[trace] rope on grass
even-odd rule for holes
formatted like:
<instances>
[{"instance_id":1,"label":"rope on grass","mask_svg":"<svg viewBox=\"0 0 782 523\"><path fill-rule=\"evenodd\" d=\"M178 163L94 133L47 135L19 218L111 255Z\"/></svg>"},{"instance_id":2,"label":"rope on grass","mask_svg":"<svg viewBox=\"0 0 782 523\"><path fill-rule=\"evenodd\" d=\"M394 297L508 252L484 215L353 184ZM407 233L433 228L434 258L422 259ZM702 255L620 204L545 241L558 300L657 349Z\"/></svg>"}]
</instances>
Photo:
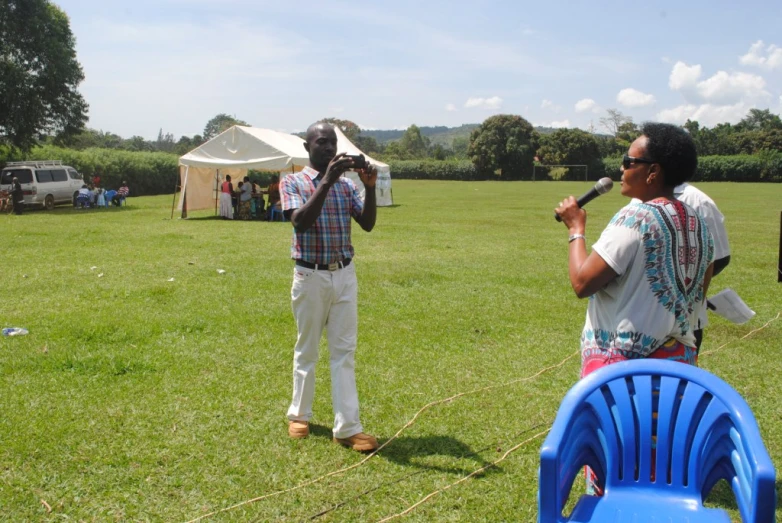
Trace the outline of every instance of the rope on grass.
<instances>
[{"instance_id":1,"label":"rope on grass","mask_svg":"<svg viewBox=\"0 0 782 523\"><path fill-rule=\"evenodd\" d=\"M779 311L776 316L767 322L762 326L758 328L751 331L740 338L739 341L749 337L754 334L764 329L773 322L780 318L781 313ZM712 354L720 350L731 343L733 341L729 341L718 347L708 351L704 351L699 354L703 355Z\"/></svg>"},{"instance_id":2,"label":"rope on grass","mask_svg":"<svg viewBox=\"0 0 782 523\"><path fill-rule=\"evenodd\" d=\"M464 396L531 380L550 370L560 367L580 352L576 351L557 364L547 367L528 377L515 379L501 384L492 385L457 394L451 397L431 402L420 409L412 419L377 449L357 463L304 482L292 487L260 496L202 515L187 522L188 523L195 523L204 519L279 495L295 491L319 482L330 477L345 473L361 466L375 456L397 438L405 430L410 427L421 414L433 406L449 402Z\"/></svg>"},{"instance_id":3,"label":"rope on grass","mask_svg":"<svg viewBox=\"0 0 782 523\"><path fill-rule=\"evenodd\" d=\"M492 467L506 458L511 453L525 444L550 431L550 428L517 445L508 451L498 460L475 471L456 482L429 494L413 505L401 512L385 518L377 523L384 523L391 520L408 514L427 501L437 495L459 484L476 475L487 468ZM749 332L740 338L739 341L747 338L764 329L773 322L780 318L781 313L777 313L777 315L762 326ZM717 348L709 351L702 352L701 355L713 354L736 340L731 340Z\"/></svg>"},{"instance_id":4,"label":"rope on grass","mask_svg":"<svg viewBox=\"0 0 782 523\"><path fill-rule=\"evenodd\" d=\"M310 517L309 520L313 520L318 518L342 507L353 501L380 489L386 486L399 483L410 477L423 473L424 469L405 475L395 480L382 483L346 500L340 502L329 507ZM479 457L481 453L493 448L497 447L497 442L492 444L468 453L461 456L461 458L474 457ZM539 428L547 424L545 423L538 423L513 436L514 439Z\"/></svg>"},{"instance_id":5,"label":"rope on grass","mask_svg":"<svg viewBox=\"0 0 782 523\"><path fill-rule=\"evenodd\" d=\"M549 428L519 443L504 453L502 457L493 462L486 465L474 471L468 475L453 483L447 486L437 490L429 494L417 502L401 512L384 518L377 523L383 523L405 515L411 512L421 505L437 495L479 474L487 469L495 466L507 458L512 453L528 443L548 433L551 429Z\"/></svg>"}]
</instances>

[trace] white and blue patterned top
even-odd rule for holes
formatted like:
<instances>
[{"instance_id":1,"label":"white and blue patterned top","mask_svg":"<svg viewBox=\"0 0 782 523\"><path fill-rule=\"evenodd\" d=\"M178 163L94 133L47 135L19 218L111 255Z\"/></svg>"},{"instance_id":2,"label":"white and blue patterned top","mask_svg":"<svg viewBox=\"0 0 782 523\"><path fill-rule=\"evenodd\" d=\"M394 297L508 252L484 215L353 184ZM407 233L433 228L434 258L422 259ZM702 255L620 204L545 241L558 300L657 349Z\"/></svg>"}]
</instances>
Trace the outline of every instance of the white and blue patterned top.
<instances>
[{"instance_id":1,"label":"white and blue patterned top","mask_svg":"<svg viewBox=\"0 0 782 523\"><path fill-rule=\"evenodd\" d=\"M694 330L697 326L697 315L704 299L703 288L705 274L714 257L713 240L705 222L693 209L677 200L658 199L643 203L636 200L621 209L612 219L592 248L619 276L590 298L581 339L582 361L593 358L610 358L613 354L626 360L647 357L672 337L688 347L695 347Z\"/></svg>"}]
</instances>

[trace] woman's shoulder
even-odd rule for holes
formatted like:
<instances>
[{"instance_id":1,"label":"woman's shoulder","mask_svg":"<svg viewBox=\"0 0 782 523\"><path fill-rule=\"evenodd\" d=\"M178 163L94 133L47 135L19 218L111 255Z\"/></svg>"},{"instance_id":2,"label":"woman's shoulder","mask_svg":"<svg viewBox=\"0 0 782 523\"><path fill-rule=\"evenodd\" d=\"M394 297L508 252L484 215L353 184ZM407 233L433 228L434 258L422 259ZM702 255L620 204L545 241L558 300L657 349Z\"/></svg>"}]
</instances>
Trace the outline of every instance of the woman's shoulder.
<instances>
[{"instance_id":1,"label":"woman's shoulder","mask_svg":"<svg viewBox=\"0 0 782 523\"><path fill-rule=\"evenodd\" d=\"M643 203L638 200L633 200L619 210L609 222L609 226L621 227L625 227L633 229L639 229L650 224L655 221L654 216L654 209Z\"/></svg>"}]
</instances>

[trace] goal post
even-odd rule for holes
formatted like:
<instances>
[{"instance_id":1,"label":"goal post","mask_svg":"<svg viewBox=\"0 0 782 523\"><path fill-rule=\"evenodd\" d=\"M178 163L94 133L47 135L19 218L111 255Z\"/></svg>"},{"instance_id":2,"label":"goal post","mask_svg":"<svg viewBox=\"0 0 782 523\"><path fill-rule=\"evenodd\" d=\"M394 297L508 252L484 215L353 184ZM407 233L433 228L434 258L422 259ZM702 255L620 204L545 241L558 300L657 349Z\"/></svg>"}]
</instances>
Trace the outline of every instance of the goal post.
<instances>
[{"instance_id":1,"label":"goal post","mask_svg":"<svg viewBox=\"0 0 782 523\"><path fill-rule=\"evenodd\" d=\"M563 178L574 179L583 179L583 181L588 181L588 166L584 164L550 164L546 165L533 165L533 173L532 180L545 179L550 179L559 180ZM578 173L571 176L571 170ZM580 175L583 171L583 177Z\"/></svg>"}]
</instances>

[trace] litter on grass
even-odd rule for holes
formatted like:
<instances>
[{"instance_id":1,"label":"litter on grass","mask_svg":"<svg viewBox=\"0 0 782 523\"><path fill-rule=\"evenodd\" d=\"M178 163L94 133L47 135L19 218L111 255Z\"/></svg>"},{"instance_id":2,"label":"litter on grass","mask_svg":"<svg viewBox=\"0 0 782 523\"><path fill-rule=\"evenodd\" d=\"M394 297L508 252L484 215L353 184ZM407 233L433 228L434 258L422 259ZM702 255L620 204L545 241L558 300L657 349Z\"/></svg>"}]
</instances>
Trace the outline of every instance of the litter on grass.
<instances>
[{"instance_id":1,"label":"litter on grass","mask_svg":"<svg viewBox=\"0 0 782 523\"><path fill-rule=\"evenodd\" d=\"M25 335L29 333L29 331L23 328L12 328L2 328L2 336L18 336Z\"/></svg>"}]
</instances>

